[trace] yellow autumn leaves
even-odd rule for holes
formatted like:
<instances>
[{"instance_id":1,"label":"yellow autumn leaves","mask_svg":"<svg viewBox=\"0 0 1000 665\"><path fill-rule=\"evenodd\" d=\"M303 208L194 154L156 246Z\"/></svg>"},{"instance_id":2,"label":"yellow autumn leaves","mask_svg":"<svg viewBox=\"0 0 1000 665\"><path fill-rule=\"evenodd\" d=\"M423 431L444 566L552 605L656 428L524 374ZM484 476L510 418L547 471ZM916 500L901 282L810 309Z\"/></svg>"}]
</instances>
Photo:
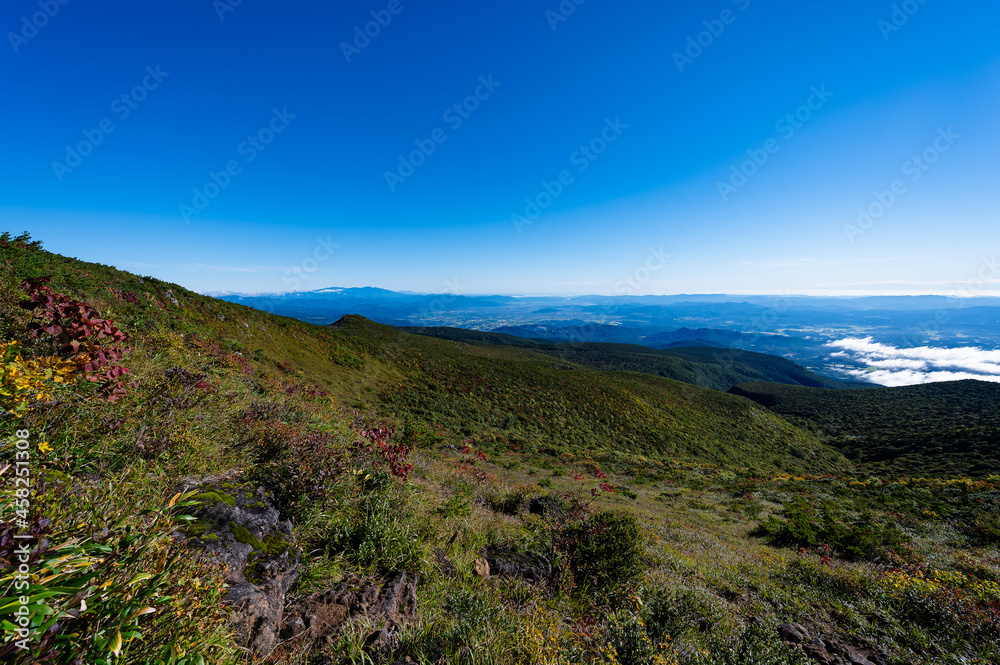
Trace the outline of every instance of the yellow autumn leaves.
<instances>
[{"instance_id":1,"label":"yellow autumn leaves","mask_svg":"<svg viewBox=\"0 0 1000 665\"><path fill-rule=\"evenodd\" d=\"M23 358L20 341L0 342L0 405L4 410L18 414L22 414L34 406L52 399L52 390L57 385L70 383L78 379L81 368L90 360L85 354L69 360L54 356L35 358Z\"/></svg>"},{"instance_id":2,"label":"yellow autumn leaves","mask_svg":"<svg viewBox=\"0 0 1000 665\"><path fill-rule=\"evenodd\" d=\"M932 570L928 571L919 570L914 572L896 571L889 574L883 579L883 584L888 591L898 593L913 591L929 594L948 589L963 589L975 599L982 602L990 602L1000 599L1000 584L991 581L978 579L956 571L950 571Z\"/></svg>"}]
</instances>

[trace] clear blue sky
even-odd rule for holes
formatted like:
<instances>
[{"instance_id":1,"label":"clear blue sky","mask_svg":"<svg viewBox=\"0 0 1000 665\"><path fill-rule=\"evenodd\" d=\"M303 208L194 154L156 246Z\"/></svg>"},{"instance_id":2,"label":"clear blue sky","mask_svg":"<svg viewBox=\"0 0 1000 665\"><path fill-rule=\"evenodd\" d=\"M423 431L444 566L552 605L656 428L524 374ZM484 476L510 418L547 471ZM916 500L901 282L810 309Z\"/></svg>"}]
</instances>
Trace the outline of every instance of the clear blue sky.
<instances>
[{"instance_id":1,"label":"clear blue sky","mask_svg":"<svg viewBox=\"0 0 1000 665\"><path fill-rule=\"evenodd\" d=\"M981 293L1000 291L1000 270L989 261L1000 252L1000 4L983 0L912 0L894 17L892 3L850 0L832 4L753 0L689 2L587 0L563 17L558 0L478 2L412 0L356 2L193 0L109 3L8 0L0 13L3 158L0 162L0 216L4 228L29 231L52 250L167 279L200 291L264 291L370 285L400 290L520 293L613 293L624 277L634 277L630 293L961 293L967 279L986 277ZM879 211L876 191L895 197L882 214L858 225L858 207ZM435 148L411 173L398 158L419 148ZM543 211L529 208L525 197L547 203L543 180L557 194ZM297 265L309 279L290 280L287 270ZM732 168L755 172L743 182ZM339 245L328 252L316 238Z\"/></svg>"}]
</instances>

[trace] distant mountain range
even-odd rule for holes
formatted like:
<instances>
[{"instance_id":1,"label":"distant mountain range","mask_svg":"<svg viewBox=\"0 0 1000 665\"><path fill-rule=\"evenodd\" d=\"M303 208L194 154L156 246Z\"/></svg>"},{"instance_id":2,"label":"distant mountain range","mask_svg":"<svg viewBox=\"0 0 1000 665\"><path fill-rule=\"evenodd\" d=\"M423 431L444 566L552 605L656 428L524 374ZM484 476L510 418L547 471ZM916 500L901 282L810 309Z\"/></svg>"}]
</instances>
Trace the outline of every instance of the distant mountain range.
<instances>
[{"instance_id":1,"label":"distant mountain range","mask_svg":"<svg viewBox=\"0 0 1000 665\"><path fill-rule=\"evenodd\" d=\"M329 287L307 292L268 295L228 294L221 299L317 324L330 324L351 313L382 323L402 327L456 328L509 334L521 338L562 342L611 342L665 349L674 347L709 346L781 356L804 366L807 370L833 379L863 375L869 369L865 359L835 356L828 343L848 338L870 337L877 342L904 349L919 346L1000 348L1000 298L952 298L940 296L811 297L803 296L679 295L659 296L540 296L425 294L392 291L371 287L355 288Z\"/></svg>"},{"instance_id":2,"label":"distant mountain range","mask_svg":"<svg viewBox=\"0 0 1000 665\"><path fill-rule=\"evenodd\" d=\"M235 302L247 298L262 298L289 303L302 300L363 301L386 298L411 300L417 302L451 301L461 299L466 302L499 303L519 302L528 305L551 307L553 312L563 307L588 307L605 308L609 306L638 305L654 306L704 304L744 304L777 310L794 309L816 309L858 311L884 310L899 311L922 311L943 308L1000 307L1000 297L983 297L963 298L935 295L913 296L832 296L705 294L647 295L586 295L574 296L538 295L431 294L405 291L393 291L376 287L340 287L332 286L309 291L281 293L210 292L203 294Z\"/></svg>"}]
</instances>

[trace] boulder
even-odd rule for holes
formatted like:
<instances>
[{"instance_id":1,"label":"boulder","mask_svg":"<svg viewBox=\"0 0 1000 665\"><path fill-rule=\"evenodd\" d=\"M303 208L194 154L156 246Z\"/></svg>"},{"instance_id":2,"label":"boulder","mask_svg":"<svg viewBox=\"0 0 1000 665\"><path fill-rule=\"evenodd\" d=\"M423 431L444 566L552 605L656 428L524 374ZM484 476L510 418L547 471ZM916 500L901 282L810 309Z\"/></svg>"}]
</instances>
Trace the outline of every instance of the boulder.
<instances>
[{"instance_id":1,"label":"boulder","mask_svg":"<svg viewBox=\"0 0 1000 665\"><path fill-rule=\"evenodd\" d=\"M822 640L815 638L803 646L803 652L809 657L821 665L830 665L831 661L830 653L828 653Z\"/></svg>"},{"instance_id":2,"label":"boulder","mask_svg":"<svg viewBox=\"0 0 1000 665\"><path fill-rule=\"evenodd\" d=\"M551 584L554 577L554 571L550 560L544 555L534 552L520 552L499 550L487 554L486 559L491 574L495 576L520 578L535 584Z\"/></svg>"},{"instance_id":3,"label":"boulder","mask_svg":"<svg viewBox=\"0 0 1000 665\"><path fill-rule=\"evenodd\" d=\"M844 641L838 638L830 636L825 636L823 640L827 650L831 653L840 656L846 657L852 649Z\"/></svg>"},{"instance_id":4,"label":"boulder","mask_svg":"<svg viewBox=\"0 0 1000 665\"><path fill-rule=\"evenodd\" d=\"M198 479L185 479L177 491L195 491L193 498L199 504L192 512L197 520L177 533L188 546L201 551L211 560L224 565L229 589L223 601L233 609L231 628L239 644L259 655L269 654L278 643L277 628L281 621L285 596L298 577L298 551L292 544L291 522L281 518L268 493L261 489L241 485L231 477L213 477Z\"/></svg>"},{"instance_id":5,"label":"boulder","mask_svg":"<svg viewBox=\"0 0 1000 665\"><path fill-rule=\"evenodd\" d=\"M873 665L873 663L867 658L858 652L854 650L850 650L846 656L848 661L853 665Z\"/></svg>"},{"instance_id":6,"label":"boulder","mask_svg":"<svg viewBox=\"0 0 1000 665\"><path fill-rule=\"evenodd\" d=\"M796 644L802 644L808 640L808 631L800 624L786 623L778 626L777 631L780 638L787 643Z\"/></svg>"},{"instance_id":7,"label":"boulder","mask_svg":"<svg viewBox=\"0 0 1000 665\"><path fill-rule=\"evenodd\" d=\"M538 515L543 518L554 521L560 524L564 524L567 520L567 514L565 509L558 499L550 496L541 496L530 499L527 503L527 511L532 514Z\"/></svg>"}]
</instances>

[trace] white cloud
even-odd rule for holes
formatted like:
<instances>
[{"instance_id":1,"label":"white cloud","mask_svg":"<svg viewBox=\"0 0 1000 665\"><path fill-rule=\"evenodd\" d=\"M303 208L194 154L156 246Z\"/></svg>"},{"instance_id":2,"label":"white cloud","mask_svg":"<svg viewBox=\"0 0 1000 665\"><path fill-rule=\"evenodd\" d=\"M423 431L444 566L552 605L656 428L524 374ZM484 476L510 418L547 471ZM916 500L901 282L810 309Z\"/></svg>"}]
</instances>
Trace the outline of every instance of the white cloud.
<instances>
[{"instance_id":1,"label":"white cloud","mask_svg":"<svg viewBox=\"0 0 1000 665\"><path fill-rule=\"evenodd\" d=\"M923 360L904 358L891 358L886 360L876 361L878 367L885 369L899 369L924 370L928 368L928 362Z\"/></svg>"},{"instance_id":2,"label":"white cloud","mask_svg":"<svg viewBox=\"0 0 1000 665\"><path fill-rule=\"evenodd\" d=\"M987 350L977 347L939 348L924 346L904 349L876 342L871 337L861 338L848 338L828 343L829 347L841 349L829 355L834 358L849 358L867 365L868 369L845 370L849 375L884 386L899 386L968 379L1000 382L1000 350Z\"/></svg>"}]
</instances>

